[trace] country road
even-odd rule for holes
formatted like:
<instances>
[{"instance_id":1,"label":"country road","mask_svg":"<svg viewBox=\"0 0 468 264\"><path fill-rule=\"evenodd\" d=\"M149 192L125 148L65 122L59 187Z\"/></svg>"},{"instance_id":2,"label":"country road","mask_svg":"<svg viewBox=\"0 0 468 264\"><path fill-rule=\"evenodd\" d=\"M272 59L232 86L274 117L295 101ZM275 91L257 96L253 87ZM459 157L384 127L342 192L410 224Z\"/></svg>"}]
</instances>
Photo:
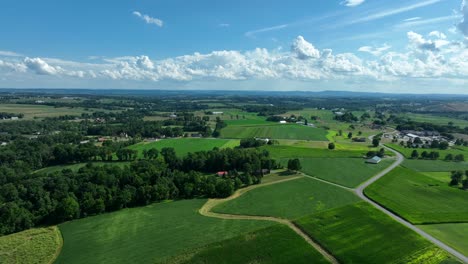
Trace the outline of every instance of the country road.
<instances>
[{"instance_id":1,"label":"country road","mask_svg":"<svg viewBox=\"0 0 468 264\"><path fill-rule=\"evenodd\" d=\"M441 248L445 250L464 263L468 263L468 257L459 252L451 247L432 236L416 226L398 216L375 202L367 197L364 193L365 188L375 182L395 168L401 164L405 160L402 154L390 148L384 146L384 148L396 154L397 160L396 162L362 184L355 189L355 192L360 198L369 203L395 220L409 228L430 241Z\"/></svg>"}]
</instances>

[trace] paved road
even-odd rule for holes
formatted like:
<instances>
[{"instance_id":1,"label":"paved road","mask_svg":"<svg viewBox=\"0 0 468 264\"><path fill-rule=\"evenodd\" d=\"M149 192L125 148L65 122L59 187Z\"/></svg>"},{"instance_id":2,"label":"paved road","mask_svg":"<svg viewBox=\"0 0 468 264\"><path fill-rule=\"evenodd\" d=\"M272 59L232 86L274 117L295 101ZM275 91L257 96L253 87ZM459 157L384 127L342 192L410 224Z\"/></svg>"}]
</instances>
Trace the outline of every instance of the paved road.
<instances>
[{"instance_id":1,"label":"paved road","mask_svg":"<svg viewBox=\"0 0 468 264\"><path fill-rule=\"evenodd\" d=\"M416 226L410 223L381 206L368 198L364 194L364 189L382 177L401 164L404 160L403 155L396 151L392 149L386 147L384 148L396 154L397 158L397 161L387 168L378 174L362 184L355 189L355 193L362 199L369 203L395 220L406 226L438 246L451 254L457 258L464 263L468 263L468 257L449 246L425 232Z\"/></svg>"}]
</instances>

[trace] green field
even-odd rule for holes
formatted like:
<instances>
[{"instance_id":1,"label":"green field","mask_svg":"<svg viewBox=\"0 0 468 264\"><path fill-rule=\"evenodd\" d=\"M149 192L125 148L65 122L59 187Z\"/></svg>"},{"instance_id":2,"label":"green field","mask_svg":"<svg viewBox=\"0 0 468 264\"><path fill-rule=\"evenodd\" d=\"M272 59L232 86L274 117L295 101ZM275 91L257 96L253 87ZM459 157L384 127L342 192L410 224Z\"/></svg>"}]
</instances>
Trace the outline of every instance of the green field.
<instances>
[{"instance_id":1,"label":"green field","mask_svg":"<svg viewBox=\"0 0 468 264\"><path fill-rule=\"evenodd\" d=\"M447 172L455 170L468 170L468 162L453 162L437 160L438 161L428 160L418 160L406 159L402 165L403 166L410 169L421 172Z\"/></svg>"},{"instance_id":2,"label":"green field","mask_svg":"<svg viewBox=\"0 0 468 264\"><path fill-rule=\"evenodd\" d=\"M166 147L170 147L174 148L178 156L182 157L183 156L190 152L205 151L211 150L216 147L219 148L231 148L235 147L239 145L239 140L215 139L188 138L179 138L177 139L165 139L149 143L145 142L140 143L127 147L130 149L137 150L140 158L143 157L143 150L148 149L155 148L159 150Z\"/></svg>"},{"instance_id":3,"label":"green field","mask_svg":"<svg viewBox=\"0 0 468 264\"><path fill-rule=\"evenodd\" d=\"M0 237L0 263L5 264L17 264L36 263L40 264L45 263L52 263L62 243L61 235L56 227L50 227L46 228L36 228L5 236Z\"/></svg>"},{"instance_id":4,"label":"green field","mask_svg":"<svg viewBox=\"0 0 468 264\"><path fill-rule=\"evenodd\" d=\"M404 226L394 221L386 215L364 202L345 206L309 216L300 219L296 222L301 228L315 239L324 247L330 251L341 263L439 263L448 258L446 253Z\"/></svg>"},{"instance_id":5,"label":"green field","mask_svg":"<svg viewBox=\"0 0 468 264\"><path fill-rule=\"evenodd\" d=\"M251 138L255 137L277 139L290 139L305 140L326 141L326 130L318 128L314 128L293 124L273 124L271 125L240 126L229 126L229 125L221 130L221 136L224 138Z\"/></svg>"},{"instance_id":6,"label":"green field","mask_svg":"<svg viewBox=\"0 0 468 264\"><path fill-rule=\"evenodd\" d=\"M408 169L399 167L394 170L365 189L365 194L382 205L396 213L414 224L433 223L468 222L468 205L467 207L468 192L450 186L445 182L439 180Z\"/></svg>"},{"instance_id":7,"label":"green field","mask_svg":"<svg viewBox=\"0 0 468 264\"><path fill-rule=\"evenodd\" d=\"M334 186L305 177L304 178L273 185L267 186L250 191L235 199L216 206L212 211L220 213L248 215L272 216L290 219L295 219L302 216L341 206L355 202L359 200L353 193Z\"/></svg>"},{"instance_id":8,"label":"green field","mask_svg":"<svg viewBox=\"0 0 468 264\"><path fill-rule=\"evenodd\" d=\"M144 207L123 210L116 212L87 218L64 223L59 226L64 239L64 246L56 262L69 264L78 263L154 263L159 260L173 256L216 242L221 241L272 225L272 223L263 221L229 220L224 220L206 217L199 214L198 209L205 203L207 199L198 199L196 200L185 200L151 205Z\"/></svg>"},{"instance_id":9,"label":"green field","mask_svg":"<svg viewBox=\"0 0 468 264\"><path fill-rule=\"evenodd\" d=\"M353 150L331 150L319 148L314 148L298 147L278 145L274 145L270 146L266 146L261 148L268 150L272 158L279 159L302 158L362 158L366 153L365 151Z\"/></svg>"},{"instance_id":10,"label":"green field","mask_svg":"<svg viewBox=\"0 0 468 264\"><path fill-rule=\"evenodd\" d=\"M445 156L448 154L456 155L461 154L465 155L468 160L468 148L466 147L461 147L451 148L446 150L432 149L426 149L418 148L416 149L403 147L397 144L389 144L385 144L385 145L401 153L407 158L411 158L411 154L413 150L417 150L421 156L422 151L432 152L431 151L439 152L440 156L439 160L444 160Z\"/></svg>"},{"instance_id":11,"label":"green field","mask_svg":"<svg viewBox=\"0 0 468 264\"><path fill-rule=\"evenodd\" d=\"M62 165L52 166L40 169L34 172L37 173L47 173L45 174L62 171L64 169L70 169L74 171L78 171L81 168L87 165L89 163L79 163L75 164L67 165ZM130 162L91 162L93 165L98 166L114 166L123 167L127 165L130 165Z\"/></svg>"},{"instance_id":12,"label":"green field","mask_svg":"<svg viewBox=\"0 0 468 264\"><path fill-rule=\"evenodd\" d=\"M444 224L428 225L424 225L418 226L423 230L457 250L463 254L468 256L468 223L460 223L456 224Z\"/></svg>"},{"instance_id":13,"label":"green field","mask_svg":"<svg viewBox=\"0 0 468 264\"><path fill-rule=\"evenodd\" d=\"M417 122L424 122L439 125L446 125L450 122L453 122L455 126L459 126L459 127L463 128L468 126L468 121L460 119L445 117L427 114L406 113L399 116L405 117Z\"/></svg>"},{"instance_id":14,"label":"green field","mask_svg":"<svg viewBox=\"0 0 468 264\"><path fill-rule=\"evenodd\" d=\"M67 115L79 116L83 113L93 113L92 109L90 110L85 110L84 108L78 107L71 108L65 107L56 108L52 106L42 105L13 104L0 104L0 112L3 112L19 114L21 113L24 114L23 120L31 120L35 118L55 117ZM104 111L103 109L99 109L99 111Z\"/></svg>"},{"instance_id":15,"label":"green field","mask_svg":"<svg viewBox=\"0 0 468 264\"><path fill-rule=\"evenodd\" d=\"M319 253L302 238L295 233L288 227L281 225L276 225L271 227L246 234L227 240L215 243L178 257L162 262L168 264L184 263L197 264L215 263L219 264L223 263L228 264L260 263L264 264L269 263L282 263L287 264L292 263L297 264L304 263L328 263L320 253Z\"/></svg>"},{"instance_id":16,"label":"green field","mask_svg":"<svg viewBox=\"0 0 468 264\"><path fill-rule=\"evenodd\" d=\"M319 178L352 188L357 186L384 169L396 160L390 159L384 159L380 164L371 164L365 163L365 159L359 158L300 158L302 169L301 171L308 175ZM282 164L287 165L287 159L282 160Z\"/></svg>"}]
</instances>

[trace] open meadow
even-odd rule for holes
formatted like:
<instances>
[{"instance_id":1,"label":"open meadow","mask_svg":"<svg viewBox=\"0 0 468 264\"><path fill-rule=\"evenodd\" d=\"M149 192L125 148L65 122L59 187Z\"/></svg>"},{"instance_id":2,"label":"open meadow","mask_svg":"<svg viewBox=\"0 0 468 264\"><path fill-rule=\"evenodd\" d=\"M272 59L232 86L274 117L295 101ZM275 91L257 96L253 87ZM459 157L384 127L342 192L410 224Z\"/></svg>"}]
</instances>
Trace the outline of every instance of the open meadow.
<instances>
[{"instance_id":1,"label":"open meadow","mask_svg":"<svg viewBox=\"0 0 468 264\"><path fill-rule=\"evenodd\" d=\"M179 256L160 262L167 264L207 264L205 263L230 264L259 263L265 264L270 263L286 264L293 263L298 264L305 263L328 263L328 261L302 238L292 231L290 228L283 225L276 225L267 228L252 232L226 240L214 243Z\"/></svg>"},{"instance_id":2,"label":"open meadow","mask_svg":"<svg viewBox=\"0 0 468 264\"><path fill-rule=\"evenodd\" d=\"M443 250L438 248L411 230L396 222L386 215L364 202L349 205L304 217L295 222L307 233L312 236L315 240L329 251L342 263L440 263L449 258Z\"/></svg>"},{"instance_id":3,"label":"open meadow","mask_svg":"<svg viewBox=\"0 0 468 264\"><path fill-rule=\"evenodd\" d=\"M413 150L417 150L420 155L423 151L431 152L432 151L439 152L440 155L439 160L444 160L444 159L447 154L451 154L454 156L460 154L468 157L468 147L455 147L444 150L436 149L429 149L415 148L417 149L404 147L397 144L390 143L385 145L401 153L407 158L411 158L411 153L412 155Z\"/></svg>"},{"instance_id":4,"label":"open meadow","mask_svg":"<svg viewBox=\"0 0 468 264\"><path fill-rule=\"evenodd\" d=\"M458 188L449 186L448 183L405 168L399 167L394 170L371 185L365 191L365 195L414 224L433 223L468 222L468 207L466 206L468 197L468 192L462 190Z\"/></svg>"},{"instance_id":5,"label":"open meadow","mask_svg":"<svg viewBox=\"0 0 468 264\"><path fill-rule=\"evenodd\" d=\"M258 125L250 126L246 125L238 126L229 126L229 125L221 130L221 137L226 138L255 138L253 137L276 139L294 139L303 140L326 141L326 130L319 128L314 128L301 125L291 124L274 124L269 125Z\"/></svg>"},{"instance_id":6,"label":"open meadow","mask_svg":"<svg viewBox=\"0 0 468 264\"><path fill-rule=\"evenodd\" d=\"M178 138L174 139L164 139L153 142L142 142L128 147L129 149L138 150L138 157L142 158L144 149L148 150L152 148L155 148L159 150L166 147L170 147L175 149L177 155L181 157L185 155L190 152L205 151L211 150L216 147L217 148L231 148L235 147L239 145L239 140L219 139L188 138Z\"/></svg>"},{"instance_id":7,"label":"open meadow","mask_svg":"<svg viewBox=\"0 0 468 264\"><path fill-rule=\"evenodd\" d=\"M89 163L76 163L78 164L63 165L59 165L47 167L35 171L35 173L44 173L46 174L61 171L65 169L69 169L73 171L77 171L81 168L87 165ZM123 161L121 162L89 162L96 166L115 166L122 167L130 165L130 162Z\"/></svg>"},{"instance_id":8,"label":"open meadow","mask_svg":"<svg viewBox=\"0 0 468 264\"><path fill-rule=\"evenodd\" d=\"M56 262L69 264L78 263L154 263L159 260L173 256L216 242L231 238L272 225L272 223L264 221L224 220L206 217L199 214L198 209L205 203L207 199L196 199L154 204L143 207L128 209L64 223L59 226L64 239L64 246Z\"/></svg>"},{"instance_id":9,"label":"open meadow","mask_svg":"<svg viewBox=\"0 0 468 264\"><path fill-rule=\"evenodd\" d=\"M45 228L35 228L5 236L0 236L0 263L5 264L33 264L52 263L60 250L62 243L62 238L57 227L49 227Z\"/></svg>"},{"instance_id":10,"label":"open meadow","mask_svg":"<svg viewBox=\"0 0 468 264\"><path fill-rule=\"evenodd\" d=\"M52 106L44 105L39 105L17 104L0 104L0 112L4 112L18 114L24 114L24 118L21 120L32 120L38 118L53 117L57 117L66 115L81 116L82 113L86 113L90 114L97 109L85 109L81 107L60 107L56 108ZM98 109L101 111L106 111L102 109Z\"/></svg>"},{"instance_id":11,"label":"open meadow","mask_svg":"<svg viewBox=\"0 0 468 264\"><path fill-rule=\"evenodd\" d=\"M468 170L468 162L454 162L438 160L419 160L407 159L403 162L402 166L416 171L423 172L449 172L455 170Z\"/></svg>"},{"instance_id":12,"label":"open meadow","mask_svg":"<svg viewBox=\"0 0 468 264\"><path fill-rule=\"evenodd\" d=\"M216 206L213 211L218 213L248 215L272 216L289 219L295 219L302 216L341 206L355 202L360 199L351 192L310 178L304 177L299 179L263 187L250 191L235 199Z\"/></svg>"}]
</instances>

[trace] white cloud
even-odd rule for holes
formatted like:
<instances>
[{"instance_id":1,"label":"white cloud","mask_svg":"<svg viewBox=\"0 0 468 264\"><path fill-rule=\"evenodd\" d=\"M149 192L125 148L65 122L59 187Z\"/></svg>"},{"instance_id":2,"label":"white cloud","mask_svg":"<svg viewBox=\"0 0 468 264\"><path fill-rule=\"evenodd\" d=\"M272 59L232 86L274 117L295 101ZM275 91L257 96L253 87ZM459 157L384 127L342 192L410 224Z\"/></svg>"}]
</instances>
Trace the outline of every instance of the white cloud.
<instances>
[{"instance_id":1,"label":"white cloud","mask_svg":"<svg viewBox=\"0 0 468 264\"><path fill-rule=\"evenodd\" d=\"M461 21L457 24L458 29L464 34L464 36L468 38L468 0L463 0L461 10L463 17Z\"/></svg>"},{"instance_id":2,"label":"white cloud","mask_svg":"<svg viewBox=\"0 0 468 264\"><path fill-rule=\"evenodd\" d=\"M341 3L341 4L349 7L354 7L362 4L366 1L364 0L346 0L342 2Z\"/></svg>"},{"instance_id":3,"label":"white cloud","mask_svg":"<svg viewBox=\"0 0 468 264\"><path fill-rule=\"evenodd\" d=\"M219 27L223 28L230 27L230 24L226 23L222 23L218 24L218 28Z\"/></svg>"},{"instance_id":4,"label":"white cloud","mask_svg":"<svg viewBox=\"0 0 468 264\"><path fill-rule=\"evenodd\" d=\"M430 38L431 37L435 37L441 39L445 39L447 38L445 34L439 31L433 31L429 33Z\"/></svg>"},{"instance_id":5,"label":"white cloud","mask_svg":"<svg viewBox=\"0 0 468 264\"><path fill-rule=\"evenodd\" d=\"M9 57L21 57L24 55L15 52L9 51L4 51L0 50L0 56Z\"/></svg>"},{"instance_id":6,"label":"white cloud","mask_svg":"<svg viewBox=\"0 0 468 264\"><path fill-rule=\"evenodd\" d=\"M45 61L40 58L31 58L27 57L24 59L24 63L28 69L40 75L54 75L60 72L61 70L60 66L55 67L51 66L45 62Z\"/></svg>"},{"instance_id":7,"label":"white cloud","mask_svg":"<svg viewBox=\"0 0 468 264\"><path fill-rule=\"evenodd\" d=\"M411 17L413 18L409 18L402 20L405 22L407 22L419 20L422 18L420 17Z\"/></svg>"},{"instance_id":8,"label":"white cloud","mask_svg":"<svg viewBox=\"0 0 468 264\"><path fill-rule=\"evenodd\" d=\"M426 19L422 19L407 21L405 21L394 26L396 28L400 29L409 28L413 29L417 27L434 24L447 21L455 21L455 20L460 17L456 15L451 15L447 16L437 17Z\"/></svg>"},{"instance_id":9,"label":"white cloud","mask_svg":"<svg viewBox=\"0 0 468 264\"><path fill-rule=\"evenodd\" d=\"M365 52L369 53L375 56L379 56L383 53L390 49L391 47L390 45L386 44L384 44L384 45L380 47L364 46L360 47L358 50L358 51Z\"/></svg>"},{"instance_id":10,"label":"white cloud","mask_svg":"<svg viewBox=\"0 0 468 264\"><path fill-rule=\"evenodd\" d=\"M245 36L250 37L252 37L256 35L257 34L267 32L274 31L286 28L288 27L288 24L283 24L281 25L280 25L269 27L264 28L255 30L249 31L245 33Z\"/></svg>"},{"instance_id":11,"label":"white cloud","mask_svg":"<svg viewBox=\"0 0 468 264\"><path fill-rule=\"evenodd\" d=\"M294 41L291 47L291 51L296 54L296 55L299 59L306 60L304 59L319 58L320 56L320 51L316 49L313 45L305 40L302 36L298 36Z\"/></svg>"},{"instance_id":12,"label":"white cloud","mask_svg":"<svg viewBox=\"0 0 468 264\"><path fill-rule=\"evenodd\" d=\"M161 19L150 17L149 15L143 14L137 11L134 11L133 14L134 15L140 18L146 22L148 24L153 24L159 26L157 27L162 27L164 23Z\"/></svg>"}]
</instances>

